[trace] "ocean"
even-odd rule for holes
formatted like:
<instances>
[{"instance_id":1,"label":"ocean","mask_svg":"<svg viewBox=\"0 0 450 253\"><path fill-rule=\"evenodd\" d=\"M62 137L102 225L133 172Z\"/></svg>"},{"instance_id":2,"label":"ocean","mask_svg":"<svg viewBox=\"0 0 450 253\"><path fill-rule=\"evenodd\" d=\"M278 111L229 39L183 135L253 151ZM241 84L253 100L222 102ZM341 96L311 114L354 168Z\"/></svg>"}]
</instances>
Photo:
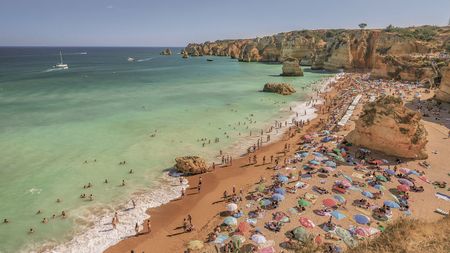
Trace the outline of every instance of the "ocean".
<instances>
[{"instance_id":1,"label":"ocean","mask_svg":"<svg viewBox=\"0 0 450 253\"><path fill-rule=\"evenodd\" d=\"M25 252L45 250L51 252L100 252L125 236L134 233L134 224L144 219L146 208L162 204L180 195L180 186L163 172L173 165L175 157L185 155L199 155L211 161L216 160L220 149L228 154L239 155L247 147L241 143L248 143L250 132L254 135L277 120L284 120L290 115L289 108L307 100L314 87L331 74L314 72L305 67L303 77L280 77L281 64L242 63L227 57L192 57L184 60L177 54L182 48L172 48L173 56L158 55L164 48L98 48L0 47L0 199L0 220L8 219L9 223L0 225L0 252ZM287 82L294 85L298 92L290 96L259 92L266 82ZM111 229L110 221L115 210L121 213L121 226L116 230ZM70 69L56 70L51 67L58 62L60 49ZM79 198L82 194L93 195L93 200ZM130 199L137 201L137 209L131 209ZM67 218L61 218L61 211L67 212ZM135 61L129 62L127 57L135 57ZM42 218L47 218L49 223L42 223ZM31 227L35 233L27 233ZM123 179L127 185L121 187ZM93 187L83 188L90 183Z\"/></svg>"}]
</instances>

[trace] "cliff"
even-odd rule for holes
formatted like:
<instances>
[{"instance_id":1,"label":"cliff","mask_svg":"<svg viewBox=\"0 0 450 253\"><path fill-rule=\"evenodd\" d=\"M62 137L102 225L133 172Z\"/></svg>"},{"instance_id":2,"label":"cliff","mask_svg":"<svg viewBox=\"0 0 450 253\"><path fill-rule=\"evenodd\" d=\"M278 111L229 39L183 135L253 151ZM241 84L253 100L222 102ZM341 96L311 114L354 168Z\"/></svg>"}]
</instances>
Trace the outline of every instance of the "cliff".
<instances>
[{"instance_id":1,"label":"cliff","mask_svg":"<svg viewBox=\"0 0 450 253\"><path fill-rule=\"evenodd\" d=\"M191 43L184 49L192 56L210 55L223 56L228 56L244 62L283 62L287 59L292 58L298 59L301 65L309 65L314 69L337 70L341 69L348 70L357 70L372 71L372 76L376 78L393 78L407 80L419 80L432 83L440 78L440 70L433 68L432 63L435 62L444 67L449 60L447 56L440 53L450 50L450 27L436 27L428 26L408 28L397 28L390 26L385 29L367 30L308 30L287 32L261 38L230 40L222 40L197 44Z\"/></svg>"},{"instance_id":2,"label":"cliff","mask_svg":"<svg viewBox=\"0 0 450 253\"><path fill-rule=\"evenodd\" d=\"M427 142L427 133L422 123L420 122L421 118L420 114L405 107L401 99L390 96L386 96L366 105L361 116L356 123L355 129L346 136L346 140L358 146L362 146L370 149L375 150L391 155L399 157L424 159L428 156L425 151L425 146Z\"/></svg>"},{"instance_id":3,"label":"cliff","mask_svg":"<svg viewBox=\"0 0 450 253\"><path fill-rule=\"evenodd\" d=\"M442 73L442 77L440 85L438 90L436 93L436 99L437 99L444 102L450 102L450 63L447 67L443 68Z\"/></svg>"}]
</instances>

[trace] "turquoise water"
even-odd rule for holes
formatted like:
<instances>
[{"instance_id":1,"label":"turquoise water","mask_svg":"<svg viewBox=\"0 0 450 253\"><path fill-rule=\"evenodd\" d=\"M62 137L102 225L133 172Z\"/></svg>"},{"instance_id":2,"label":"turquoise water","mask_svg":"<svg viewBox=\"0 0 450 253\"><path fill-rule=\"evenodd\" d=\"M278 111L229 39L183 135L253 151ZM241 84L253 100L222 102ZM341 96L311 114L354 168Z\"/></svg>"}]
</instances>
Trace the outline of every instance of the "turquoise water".
<instances>
[{"instance_id":1,"label":"turquoise water","mask_svg":"<svg viewBox=\"0 0 450 253\"><path fill-rule=\"evenodd\" d=\"M205 57L182 59L179 55L159 56L160 48L63 48L65 63L69 64L69 70L53 71L50 67L56 63L59 49L53 48L0 48L0 195L2 202L0 206L0 219L10 219L10 224L0 224L0 252L15 252L27 245L50 240L58 242L68 239L81 224L87 222L98 211L92 207L113 206L128 200L131 194L155 185L163 170L173 165L173 158L180 155L197 154L210 159L214 159L220 149L226 150L240 138L248 135L250 130L257 131L279 117L281 108L287 108L290 102L304 99L310 90L300 88L329 75L306 72L304 77L294 78L278 77L282 66L273 64L243 63L224 57L210 57L214 62L207 62ZM290 82L301 91L292 96L283 96L258 92L266 82ZM199 139L219 137L221 142L203 145ZM51 218L52 214L59 215L63 209L70 215L67 219ZM94 194L94 201L87 201L79 198L81 193ZM89 189L82 189L89 181L95 186ZM40 222L45 216L50 220L46 225ZM127 62L129 56L135 57L139 61ZM36 230L31 236L27 232L31 226ZM124 188L120 186L123 179L128 183ZM118 165L122 161L126 161L126 165ZM102 183L107 177L109 184ZM61 203L56 202L57 197L61 199ZM129 174L131 168L135 173Z\"/></svg>"}]
</instances>

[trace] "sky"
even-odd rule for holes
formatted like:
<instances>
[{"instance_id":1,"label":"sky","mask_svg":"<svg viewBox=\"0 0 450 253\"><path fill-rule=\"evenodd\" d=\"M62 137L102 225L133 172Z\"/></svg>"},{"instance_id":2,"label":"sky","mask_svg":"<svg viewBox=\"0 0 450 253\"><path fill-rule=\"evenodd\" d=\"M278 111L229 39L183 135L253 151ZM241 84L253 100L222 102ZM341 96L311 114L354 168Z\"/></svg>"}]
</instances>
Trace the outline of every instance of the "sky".
<instances>
[{"instance_id":1,"label":"sky","mask_svg":"<svg viewBox=\"0 0 450 253\"><path fill-rule=\"evenodd\" d=\"M210 0L144 0L0 0L0 46L184 46L190 42L202 42L223 39L250 38L294 30L328 28L356 28L359 23L364 22L368 24L367 28L383 28L390 24L397 26L414 26L426 24L443 26L448 25L450 16L450 0L278 0L224 0L220 1Z\"/></svg>"}]
</instances>

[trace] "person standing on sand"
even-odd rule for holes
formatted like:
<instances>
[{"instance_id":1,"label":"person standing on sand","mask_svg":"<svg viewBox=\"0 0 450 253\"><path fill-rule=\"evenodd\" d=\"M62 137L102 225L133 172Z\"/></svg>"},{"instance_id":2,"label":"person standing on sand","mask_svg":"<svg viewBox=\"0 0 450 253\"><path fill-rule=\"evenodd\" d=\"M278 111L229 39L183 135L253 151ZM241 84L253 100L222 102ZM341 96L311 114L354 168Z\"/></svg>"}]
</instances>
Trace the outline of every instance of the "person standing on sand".
<instances>
[{"instance_id":1,"label":"person standing on sand","mask_svg":"<svg viewBox=\"0 0 450 253\"><path fill-rule=\"evenodd\" d=\"M135 224L135 228L136 236L140 235L139 234L139 227L138 223Z\"/></svg>"},{"instance_id":2,"label":"person standing on sand","mask_svg":"<svg viewBox=\"0 0 450 253\"><path fill-rule=\"evenodd\" d=\"M116 229L116 224L117 226L116 222L116 218L114 216L112 219L111 225L112 223L113 229Z\"/></svg>"},{"instance_id":3,"label":"person standing on sand","mask_svg":"<svg viewBox=\"0 0 450 253\"><path fill-rule=\"evenodd\" d=\"M189 214L188 213L187 219L190 225L192 225L192 216Z\"/></svg>"},{"instance_id":4,"label":"person standing on sand","mask_svg":"<svg viewBox=\"0 0 450 253\"><path fill-rule=\"evenodd\" d=\"M185 195L185 190L183 187L181 190L181 197L182 199Z\"/></svg>"},{"instance_id":5,"label":"person standing on sand","mask_svg":"<svg viewBox=\"0 0 450 253\"><path fill-rule=\"evenodd\" d=\"M151 231L151 225L150 220L147 220L146 224L147 226L147 233L150 233Z\"/></svg>"}]
</instances>

